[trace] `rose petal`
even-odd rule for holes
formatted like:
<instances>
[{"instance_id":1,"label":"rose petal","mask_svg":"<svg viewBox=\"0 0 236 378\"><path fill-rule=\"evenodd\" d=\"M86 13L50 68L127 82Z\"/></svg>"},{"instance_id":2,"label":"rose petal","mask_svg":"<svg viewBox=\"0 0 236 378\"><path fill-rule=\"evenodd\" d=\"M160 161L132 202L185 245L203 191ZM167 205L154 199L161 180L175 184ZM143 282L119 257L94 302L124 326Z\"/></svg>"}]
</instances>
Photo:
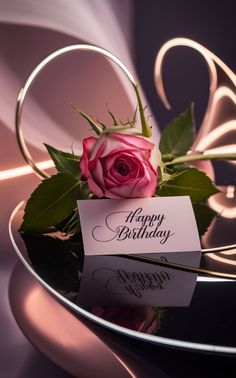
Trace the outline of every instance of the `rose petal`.
<instances>
[{"instance_id":1,"label":"rose petal","mask_svg":"<svg viewBox=\"0 0 236 378\"><path fill-rule=\"evenodd\" d=\"M104 180L105 183L104 188L108 189L109 190L118 185L119 185L119 182L117 181L112 177L111 178L109 177L105 177Z\"/></svg>"},{"instance_id":2,"label":"rose petal","mask_svg":"<svg viewBox=\"0 0 236 378\"><path fill-rule=\"evenodd\" d=\"M89 178L88 178L87 182L89 187L92 192L93 193L98 197L100 198L104 196L104 194L102 190L96 183L93 179Z\"/></svg>"},{"instance_id":3,"label":"rose petal","mask_svg":"<svg viewBox=\"0 0 236 378\"><path fill-rule=\"evenodd\" d=\"M125 184L121 184L116 186L109 190L106 190L104 194L105 196L109 198L110 195L116 196L118 198L133 198L132 196L133 188L134 188L137 181L138 180L136 180L131 183Z\"/></svg>"},{"instance_id":4,"label":"rose petal","mask_svg":"<svg viewBox=\"0 0 236 378\"><path fill-rule=\"evenodd\" d=\"M83 175L86 179L88 176L88 164L91 152L98 139L94 137L88 137L90 138L85 138L83 141L83 154L81 158L79 166L80 166L82 177Z\"/></svg>"},{"instance_id":5,"label":"rose petal","mask_svg":"<svg viewBox=\"0 0 236 378\"><path fill-rule=\"evenodd\" d=\"M91 176L100 187L104 186L104 176L103 169L101 163L99 159L94 159L93 161L89 162L88 167L91 174Z\"/></svg>"},{"instance_id":6,"label":"rose petal","mask_svg":"<svg viewBox=\"0 0 236 378\"><path fill-rule=\"evenodd\" d=\"M161 159L161 155L160 151L157 147L153 147L155 148L150 152L150 156L148 160L153 168L154 170L155 172L159 166L160 166L162 161Z\"/></svg>"},{"instance_id":7,"label":"rose petal","mask_svg":"<svg viewBox=\"0 0 236 378\"><path fill-rule=\"evenodd\" d=\"M134 149L142 149L146 150L150 149L152 150L155 146L156 145L152 142L148 140L143 137L139 136L125 134L119 133L111 133L108 135L116 139L117 141L121 142L127 146L128 145L134 147L136 148Z\"/></svg>"},{"instance_id":8,"label":"rose petal","mask_svg":"<svg viewBox=\"0 0 236 378\"><path fill-rule=\"evenodd\" d=\"M134 188L133 187L132 198L136 198L140 197L144 198L153 196L156 190L157 184L157 179L155 175L154 176L151 170L149 173L148 171L148 177L147 175L141 178Z\"/></svg>"},{"instance_id":9,"label":"rose petal","mask_svg":"<svg viewBox=\"0 0 236 378\"><path fill-rule=\"evenodd\" d=\"M107 176L108 178L111 177L116 180L117 183L125 183L131 180L139 178L138 177L138 169L136 166L136 168L129 173L130 174L125 175L125 176L120 174L115 168L110 171Z\"/></svg>"},{"instance_id":10,"label":"rose petal","mask_svg":"<svg viewBox=\"0 0 236 378\"><path fill-rule=\"evenodd\" d=\"M142 137L132 135L117 133L108 133L99 138L93 151L91 155L91 160L96 156L98 151L100 150L101 146L103 146L102 151L98 156L103 157L111 153L116 153L123 150L126 151L134 149L137 150L151 150L156 146L152 142Z\"/></svg>"},{"instance_id":11,"label":"rose petal","mask_svg":"<svg viewBox=\"0 0 236 378\"><path fill-rule=\"evenodd\" d=\"M108 141L106 137L104 135L97 140L97 142L94 147L92 152L91 153L90 159L92 160L96 158L100 158L103 155L104 151L105 150L108 143Z\"/></svg>"},{"instance_id":12,"label":"rose petal","mask_svg":"<svg viewBox=\"0 0 236 378\"><path fill-rule=\"evenodd\" d=\"M98 138L91 136L92 137L85 138L83 141L83 151L87 153L86 154L90 157L92 151L95 145L98 140Z\"/></svg>"}]
</instances>

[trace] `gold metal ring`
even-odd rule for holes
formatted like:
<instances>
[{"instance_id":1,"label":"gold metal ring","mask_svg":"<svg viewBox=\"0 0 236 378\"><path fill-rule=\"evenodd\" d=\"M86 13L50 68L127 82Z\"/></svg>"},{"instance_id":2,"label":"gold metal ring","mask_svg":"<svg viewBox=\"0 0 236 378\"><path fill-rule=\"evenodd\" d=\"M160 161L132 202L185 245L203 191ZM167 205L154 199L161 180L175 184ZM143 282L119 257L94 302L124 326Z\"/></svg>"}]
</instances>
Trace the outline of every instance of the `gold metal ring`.
<instances>
[{"instance_id":1,"label":"gold metal ring","mask_svg":"<svg viewBox=\"0 0 236 378\"><path fill-rule=\"evenodd\" d=\"M34 81L39 74L47 65L58 57L64 55L69 52L80 50L81 51L87 51L97 53L104 56L108 58L118 65L125 74L135 89L137 85L132 75L125 65L115 56L111 53L106 50L96 46L83 44L77 44L64 47L55 51L42 60L33 70L28 77L25 82L18 96L15 116L15 120L16 136L18 145L23 156L26 161L32 168L39 177L43 179L48 177L48 175L45 171L40 169L35 162L28 149L26 145L25 140L21 126L22 111L26 97L31 86Z\"/></svg>"}]
</instances>

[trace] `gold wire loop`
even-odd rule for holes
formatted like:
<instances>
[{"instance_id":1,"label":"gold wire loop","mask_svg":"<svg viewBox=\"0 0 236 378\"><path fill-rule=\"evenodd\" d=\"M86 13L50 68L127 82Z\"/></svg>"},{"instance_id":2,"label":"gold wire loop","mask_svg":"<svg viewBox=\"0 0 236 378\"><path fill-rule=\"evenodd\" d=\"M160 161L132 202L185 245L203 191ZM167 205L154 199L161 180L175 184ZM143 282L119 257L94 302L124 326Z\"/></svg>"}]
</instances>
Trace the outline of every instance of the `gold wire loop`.
<instances>
[{"instance_id":1,"label":"gold wire loop","mask_svg":"<svg viewBox=\"0 0 236 378\"><path fill-rule=\"evenodd\" d=\"M136 255L119 255L117 256L137 261L139 261L144 263L148 263L154 265L161 266L175 270L189 273L198 274L202 276L215 278L227 280L231 281L235 281L236 279L236 274L232 274L228 273L220 272L215 271L206 269L198 268L182 264L174 263L166 261L158 260L148 257Z\"/></svg>"},{"instance_id":2,"label":"gold wire loop","mask_svg":"<svg viewBox=\"0 0 236 378\"><path fill-rule=\"evenodd\" d=\"M87 51L97 53L106 57L114 62L125 74L135 89L137 85L132 75L125 65L121 62L118 58L108 51L102 48L92 45L80 44L63 47L57 50L50 54L45 58L35 67L26 80L18 96L16 108L15 119L15 125L17 142L21 152L23 156L26 161L32 168L39 177L43 179L49 177L47 173L39 168L35 162L27 147L21 126L22 111L26 97L31 86L34 81L39 74L47 65L58 57L64 55L69 52L76 51Z\"/></svg>"},{"instance_id":3,"label":"gold wire loop","mask_svg":"<svg viewBox=\"0 0 236 378\"><path fill-rule=\"evenodd\" d=\"M219 82L218 67L222 70L228 79L231 84L229 88L232 86L235 90L236 82L236 75L225 63L209 50L200 44L190 39L181 37L179 38L175 38L168 41L161 47L157 54L155 62L154 73L154 80L157 92L161 100L167 109L171 110L171 106L169 102L164 88L163 77L163 67L165 58L167 53L172 49L176 47L188 47L198 52L204 59L207 65L209 76L209 92L207 108L205 114L202 124L194 143L192 147L193 150L199 150L199 144L203 138L209 131L209 119L214 100L214 96L218 88ZM201 147L200 151L202 151Z\"/></svg>"}]
</instances>

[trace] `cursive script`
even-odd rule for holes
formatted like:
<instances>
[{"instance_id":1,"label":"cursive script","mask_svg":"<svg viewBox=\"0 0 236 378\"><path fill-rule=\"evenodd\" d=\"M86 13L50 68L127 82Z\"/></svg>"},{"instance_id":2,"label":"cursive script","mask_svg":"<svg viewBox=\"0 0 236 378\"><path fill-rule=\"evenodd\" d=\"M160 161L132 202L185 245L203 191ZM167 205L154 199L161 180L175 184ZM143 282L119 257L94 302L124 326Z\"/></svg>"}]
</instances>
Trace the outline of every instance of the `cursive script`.
<instances>
[{"instance_id":1,"label":"cursive script","mask_svg":"<svg viewBox=\"0 0 236 378\"><path fill-rule=\"evenodd\" d=\"M164 222L166 218L164 214L145 214L142 207L139 207L133 211L125 211L115 212L110 214L105 217L105 231L104 226L99 225L94 227L92 231L92 235L95 240L99 242L109 242L115 240L119 241L123 241L129 239L150 239L154 238L159 240L160 244L165 244L171 236L175 234L169 229L165 229ZM104 230L106 235L108 230L111 235L109 238L103 236L104 234ZM116 219L121 224L116 224Z\"/></svg>"},{"instance_id":2,"label":"cursive script","mask_svg":"<svg viewBox=\"0 0 236 378\"><path fill-rule=\"evenodd\" d=\"M143 297L144 292L164 289L164 284L171 280L171 274L166 271L150 272L145 272L127 271L123 269L118 269L116 270L108 268L103 267L95 270L92 275L93 280L98 280L101 275L101 271L103 271L103 276L106 277L104 284L106 289L109 294L116 295L129 295L134 296L140 299Z\"/></svg>"}]
</instances>

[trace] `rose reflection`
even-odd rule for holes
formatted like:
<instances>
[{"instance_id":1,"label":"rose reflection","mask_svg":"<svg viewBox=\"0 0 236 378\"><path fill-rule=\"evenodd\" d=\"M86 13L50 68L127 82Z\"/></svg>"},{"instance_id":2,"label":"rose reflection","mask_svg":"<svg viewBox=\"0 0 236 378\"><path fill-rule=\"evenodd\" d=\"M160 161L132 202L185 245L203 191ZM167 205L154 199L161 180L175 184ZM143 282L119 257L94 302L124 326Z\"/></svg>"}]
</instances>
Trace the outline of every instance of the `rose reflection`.
<instances>
[{"instance_id":1,"label":"rose reflection","mask_svg":"<svg viewBox=\"0 0 236 378\"><path fill-rule=\"evenodd\" d=\"M160 324L160 319L162 312L162 310L151 308L153 307L106 307L108 308L96 306L92 308L92 313L106 320L121 326L137 331L148 333L150 334L156 331L156 330Z\"/></svg>"}]
</instances>

